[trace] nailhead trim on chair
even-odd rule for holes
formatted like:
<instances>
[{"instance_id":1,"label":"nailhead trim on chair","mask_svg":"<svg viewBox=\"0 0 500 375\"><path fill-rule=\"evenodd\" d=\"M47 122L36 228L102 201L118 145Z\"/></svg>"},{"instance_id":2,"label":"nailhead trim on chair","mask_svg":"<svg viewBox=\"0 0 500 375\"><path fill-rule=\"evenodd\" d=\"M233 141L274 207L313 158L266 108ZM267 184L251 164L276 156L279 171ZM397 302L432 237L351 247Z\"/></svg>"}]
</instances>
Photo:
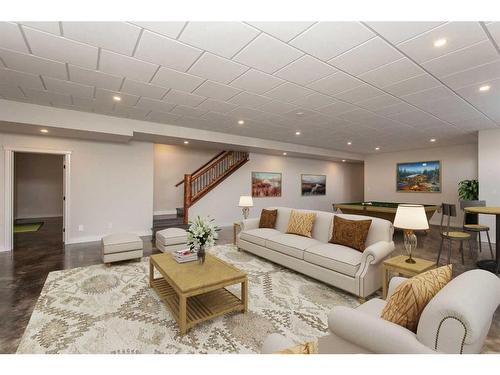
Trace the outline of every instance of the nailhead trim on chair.
<instances>
[{"instance_id":1,"label":"nailhead trim on chair","mask_svg":"<svg viewBox=\"0 0 500 375\"><path fill-rule=\"evenodd\" d=\"M435 345L434 350L436 350L437 352L438 340L441 327L445 320L450 319L454 319L461 323L463 325L464 329L464 334L461 345L460 350L460 354L463 354L463 349L467 335L467 328L465 324L461 320L456 317L452 316L447 316L443 318L439 324L436 335L435 340Z\"/></svg>"}]
</instances>

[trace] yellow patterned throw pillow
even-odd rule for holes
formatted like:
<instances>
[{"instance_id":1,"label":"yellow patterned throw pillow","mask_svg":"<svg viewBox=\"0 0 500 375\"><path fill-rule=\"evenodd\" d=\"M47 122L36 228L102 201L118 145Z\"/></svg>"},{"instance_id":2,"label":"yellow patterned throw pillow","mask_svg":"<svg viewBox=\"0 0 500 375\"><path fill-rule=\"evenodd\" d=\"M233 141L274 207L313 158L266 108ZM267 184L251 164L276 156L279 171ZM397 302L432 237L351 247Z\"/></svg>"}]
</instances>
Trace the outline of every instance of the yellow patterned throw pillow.
<instances>
[{"instance_id":1,"label":"yellow patterned throw pillow","mask_svg":"<svg viewBox=\"0 0 500 375\"><path fill-rule=\"evenodd\" d=\"M299 235L311 238L312 236L312 231L316 215L315 213L301 212L292 209L290 216L286 233Z\"/></svg>"},{"instance_id":2,"label":"yellow patterned throw pillow","mask_svg":"<svg viewBox=\"0 0 500 375\"><path fill-rule=\"evenodd\" d=\"M407 280L398 286L390 297L382 312L381 318L402 326L416 333L420 316L425 307L436 294L451 280L452 272L452 264L445 266L422 273Z\"/></svg>"}]
</instances>

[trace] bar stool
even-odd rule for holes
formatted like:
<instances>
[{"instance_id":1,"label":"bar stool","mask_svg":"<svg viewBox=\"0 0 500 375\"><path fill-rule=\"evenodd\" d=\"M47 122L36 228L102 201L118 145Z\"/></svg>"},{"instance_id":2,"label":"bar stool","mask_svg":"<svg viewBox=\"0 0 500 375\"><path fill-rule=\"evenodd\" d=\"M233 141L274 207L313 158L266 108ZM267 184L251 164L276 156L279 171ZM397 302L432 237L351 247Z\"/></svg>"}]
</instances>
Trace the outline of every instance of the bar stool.
<instances>
[{"instance_id":1,"label":"bar stool","mask_svg":"<svg viewBox=\"0 0 500 375\"><path fill-rule=\"evenodd\" d=\"M487 238L492 259L494 258L493 253L492 245L490 239L489 232L490 228L488 226L476 223L471 223L467 221L467 218L477 216L477 214L472 214L464 212L463 229L467 232L478 234L479 252L482 252L481 236L481 232L486 232ZM462 211L467 207L486 207L486 201L482 200L476 200L474 201L461 201L460 204Z\"/></svg>"},{"instance_id":2,"label":"bar stool","mask_svg":"<svg viewBox=\"0 0 500 375\"><path fill-rule=\"evenodd\" d=\"M442 206L442 216L440 224L440 228L441 242L438 254L437 261L437 265L439 265L440 258L444 243L445 239L449 241L447 265L450 263L452 248L452 241L460 241L460 246L461 260L464 265L464 249L463 242L468 241L470 251L472 252L471 234L464 231L458 230L450 230L451 217L457 217L456 205L443 203ZM445 217L447 217L447 221L446 226L443 225Z\"/></svg>"}]
</instances>

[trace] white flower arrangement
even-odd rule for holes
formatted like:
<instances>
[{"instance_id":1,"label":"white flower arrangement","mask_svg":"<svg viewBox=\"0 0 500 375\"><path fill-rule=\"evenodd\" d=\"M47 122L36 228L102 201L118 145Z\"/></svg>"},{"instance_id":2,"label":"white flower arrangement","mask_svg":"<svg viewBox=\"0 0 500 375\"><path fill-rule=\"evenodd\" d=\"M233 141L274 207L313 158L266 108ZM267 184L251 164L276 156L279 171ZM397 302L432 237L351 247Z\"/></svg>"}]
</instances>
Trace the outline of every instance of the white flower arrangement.
<instances>
[{"instance_id":1,"label":"white flower arrangement","mask_svg":"<svg viewBox=\"0 0 500 375\"><path fill-rule=\"evenodd\" d=\"M214 246L215 242L218 238L218 231L220 230L214 223L214 219L206 218L202 218L199 216L193 221L191 221L189 227L187 231L188 235L187 240L187 244L192 251L198 251L202 247L209 248Z\"/></svg>"}]
</instances>

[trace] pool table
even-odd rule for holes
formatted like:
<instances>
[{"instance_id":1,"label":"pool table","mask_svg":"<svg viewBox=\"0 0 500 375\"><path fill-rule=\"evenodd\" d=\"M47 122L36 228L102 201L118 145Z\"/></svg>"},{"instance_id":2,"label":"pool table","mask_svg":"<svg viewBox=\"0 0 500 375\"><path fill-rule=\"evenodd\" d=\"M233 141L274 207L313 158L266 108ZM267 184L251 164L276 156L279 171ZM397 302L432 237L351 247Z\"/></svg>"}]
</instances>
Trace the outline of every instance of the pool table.
<instances>
[{"instance_id":1,"label":"pool table","mask_svg":"<svg viewBox=\"0 0 500 375\"><path fill-rule=\"evenodd\" d=\"M345 214L356 214L363 215L385 219L394 222L396 212L398 205L404 203L370 201L365 202L359 202L347 203L333 204L334 211L338 209ZM434 205L423 205L427 215L427 219L430 220L434 213L438 210L440 206Z\"/></svg>"}]
</instances>

